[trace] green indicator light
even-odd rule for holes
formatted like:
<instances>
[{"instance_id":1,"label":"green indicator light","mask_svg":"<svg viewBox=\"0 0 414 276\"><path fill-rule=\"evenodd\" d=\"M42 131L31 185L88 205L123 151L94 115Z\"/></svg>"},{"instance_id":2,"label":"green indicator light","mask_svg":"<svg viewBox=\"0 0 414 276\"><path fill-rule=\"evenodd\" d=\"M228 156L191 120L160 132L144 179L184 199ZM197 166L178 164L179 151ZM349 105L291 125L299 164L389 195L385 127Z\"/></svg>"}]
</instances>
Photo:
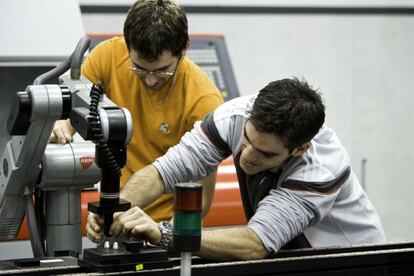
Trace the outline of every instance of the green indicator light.
<instances>
[{"instance_id":1,"label":"green indicator light","mask_svg":"<svg viewBox=\"0 0 414 276\"><path fill-rule=\"evenodd\" d=\"M175 212L174 215L174 225L173 234L179 236L201 236L201 212L191 213L179 212Z\"/></svg>"}]
</instances>

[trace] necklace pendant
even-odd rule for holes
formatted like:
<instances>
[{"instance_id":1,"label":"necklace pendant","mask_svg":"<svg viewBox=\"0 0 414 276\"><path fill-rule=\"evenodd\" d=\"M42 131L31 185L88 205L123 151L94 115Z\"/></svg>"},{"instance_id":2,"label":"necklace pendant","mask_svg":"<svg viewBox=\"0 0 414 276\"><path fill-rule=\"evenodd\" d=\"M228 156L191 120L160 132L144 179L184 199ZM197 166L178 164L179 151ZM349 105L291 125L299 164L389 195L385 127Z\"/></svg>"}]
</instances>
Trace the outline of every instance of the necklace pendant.
<instances>
[{"instance_id":1,"label":"necklace pendant","mask_svg":"<svg viewBox=\"0 0 414 276\"><path fill-rule=\"evenodd\" d=\"M169 124L166 122L162 122L159 128L159 131L160 133L165 135L170 133L170 131Z\"/></svg>"}]
</instances>

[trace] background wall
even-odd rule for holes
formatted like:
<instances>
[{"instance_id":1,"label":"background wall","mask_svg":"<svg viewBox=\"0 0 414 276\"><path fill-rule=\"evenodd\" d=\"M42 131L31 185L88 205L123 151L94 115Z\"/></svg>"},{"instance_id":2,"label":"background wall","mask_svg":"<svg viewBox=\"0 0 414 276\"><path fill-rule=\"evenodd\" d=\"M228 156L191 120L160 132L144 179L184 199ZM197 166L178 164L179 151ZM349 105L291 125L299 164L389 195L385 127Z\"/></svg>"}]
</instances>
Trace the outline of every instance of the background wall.
<instances>
[{"instance_id":1,"label":"background wall","mask_svg":"<svg viewBox=\"0 0 414 276\"><path fill-rule=\"evenodd\" d=\"M27 63L27 61L52 61L61 60L72 52L79 39L84 33L78 1L76 0L70 0L60 1L59 5L56 5L56 1L50 0L40 0L36 1L22 0L1 0L0 9L0 36L2 40L0 44L0 62L16 61L22 60Z\"/></svg>"},{"instance_id":2,"label":"background wall","mask_svg":"<svg viewBox=\"0 0 414 276\"><path fill-rule=\"evenodd\" d=\"M413 182L410 173L414 167L413 126L414 117L411 104L414 99L414 85L412 81L414 58L414 39L412 31L414 27L413 4L408 1L310 1L255 1L179 1L186 7L190 33L211 33L224 34L240 92L244 95L256 92L270 81L291 76L303 77L322 92L327 108L327 124L336 130L350 155L354 169L382 218L389 241L414 240L414 221L408 211L413 207L414 197L412 191ZM93 5L104 1L81 1L82 16L86 33L122 33L123 23L127 9L123 5L100 7L102 12L94 12Z\"/></svg>"}]
</instances>

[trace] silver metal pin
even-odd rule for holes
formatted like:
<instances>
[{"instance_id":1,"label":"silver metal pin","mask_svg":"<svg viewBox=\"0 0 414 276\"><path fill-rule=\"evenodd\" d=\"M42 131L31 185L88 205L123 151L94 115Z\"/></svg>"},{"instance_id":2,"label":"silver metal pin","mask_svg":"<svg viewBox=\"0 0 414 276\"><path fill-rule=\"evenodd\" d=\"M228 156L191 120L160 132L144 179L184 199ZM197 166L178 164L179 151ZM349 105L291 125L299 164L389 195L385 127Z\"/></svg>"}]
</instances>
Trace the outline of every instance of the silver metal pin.
<instances>
[{"instance_id":1,"label":"silver metal pin","mask_svg":"<svg viewBox=\"0 0 414 276\"><path fill-rule=\"evenodd\" d=\"M105 249L109 249L110 248L110 244L109 241L105 241L104 243L104 247Z\"/></svg>"}]
</instances>

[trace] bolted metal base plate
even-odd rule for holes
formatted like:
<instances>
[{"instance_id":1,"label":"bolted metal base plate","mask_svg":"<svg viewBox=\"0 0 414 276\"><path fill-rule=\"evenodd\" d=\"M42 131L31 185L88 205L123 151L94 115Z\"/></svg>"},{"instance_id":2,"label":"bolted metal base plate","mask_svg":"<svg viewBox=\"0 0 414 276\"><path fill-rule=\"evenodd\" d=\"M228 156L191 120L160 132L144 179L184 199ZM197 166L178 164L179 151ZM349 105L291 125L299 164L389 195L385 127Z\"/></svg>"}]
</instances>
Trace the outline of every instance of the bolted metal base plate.
<instances>
[{"instance_id":1,"label":"bolted metal base plate","mask_svg":"<svg viewBox=\"0 0 414 276\"><path fill-rule=\"evenodd\" d=\"M173 261L169 260L168 257L167 251L159 247L144 246L134 252L128 251L124 245L117 250L100 247L96 248L84 249L83 256L78 262L81 267L91 270L101 272L130 271L136 271L150 269L169 268L173 267Z\"/></svg>"}]
</instances>

